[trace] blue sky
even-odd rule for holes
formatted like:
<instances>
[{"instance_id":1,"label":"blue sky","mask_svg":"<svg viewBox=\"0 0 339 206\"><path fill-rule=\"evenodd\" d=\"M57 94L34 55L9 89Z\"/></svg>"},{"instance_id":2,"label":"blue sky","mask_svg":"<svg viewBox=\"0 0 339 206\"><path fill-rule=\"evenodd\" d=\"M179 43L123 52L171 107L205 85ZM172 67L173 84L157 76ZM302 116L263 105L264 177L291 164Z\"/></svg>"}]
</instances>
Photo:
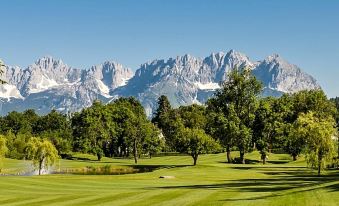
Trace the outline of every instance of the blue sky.
<instances>
[{"instance_id":1,"label":"blue sky","mask_svg":"<svg viewBox=\"0 0 339 206\"><path fill-rule=\"evenodd\" d=\"M316 78L330 97L339 96L339 1L335 0L320 1L303 0L206 0L202 1L174 0L55 0L44 1L40 0L0 0L0 57L9 65L27 66L42 56L49 55L62 59L69 65L81 68L87 68L92 65L101 63L106 60L115 60L135 70L140 64L153 59L173 57L187 53L200 57L205 57L212 52L225 51L232 49L245 53L253 60L260 60L276 52L292 63L296 64Z\"/></svg>"}]
</instances>

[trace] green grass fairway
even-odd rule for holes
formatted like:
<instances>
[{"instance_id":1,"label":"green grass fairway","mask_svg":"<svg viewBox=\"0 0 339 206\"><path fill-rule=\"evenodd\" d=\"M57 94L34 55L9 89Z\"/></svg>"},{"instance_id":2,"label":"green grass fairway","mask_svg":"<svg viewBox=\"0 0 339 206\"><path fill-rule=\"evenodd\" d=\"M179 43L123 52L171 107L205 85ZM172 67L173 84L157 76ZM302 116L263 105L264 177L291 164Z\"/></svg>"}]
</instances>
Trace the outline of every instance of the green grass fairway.
<instances>
[{"instance_id":1,"label":"green grass fairway","mask_svg":"<svg viewBox=\"0 0 339 206\"><path fill-rule=\"evenodd\" d=\"M304 206L315 205L339 205L339 171L327 171L323 177L317 177L315 173L306 168L306 164L302 159L292 163L287 155L270 155L268 164L264 166L256 162L260 156L257 152L246 155L249 159L253 160L253 164L244 165L230 164L225 164L225 154L205 155L200 157L197 166L191 166L192 160L189 156L174 156L158 157L140 160L140 167L155 168L153 172L122 175L73 175L67 174L36 176L0 176L0 206L11 205L21 206L34 205L53 205L57 206L70 205L74 206L79 205L167 205L171 206L192 205L253 205L257 206L274 205L300 205ZM61 160L55 169L66 170L72 168L79 168L87 166L101 166L109 164L117 168L133 166L133 160L104 158L101 163L91 160ZM30 162L6 159L5 164L8 168L4 172L14 174L25 168ZM158 179L162 175L168 175L175 176L175 179Z\"/></svg>"}]
</instances>

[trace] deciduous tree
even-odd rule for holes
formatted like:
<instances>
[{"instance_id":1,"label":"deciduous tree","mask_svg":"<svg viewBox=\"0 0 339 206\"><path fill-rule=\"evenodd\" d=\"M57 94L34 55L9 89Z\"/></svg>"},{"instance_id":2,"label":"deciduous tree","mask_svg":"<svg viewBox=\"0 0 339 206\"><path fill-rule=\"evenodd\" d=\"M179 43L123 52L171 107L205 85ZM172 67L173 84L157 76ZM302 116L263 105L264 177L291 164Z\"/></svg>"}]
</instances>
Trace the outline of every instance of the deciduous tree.
<instances>
[{"instance_id":1,"label":"deciduous tree","mask_svg":"<svg viewBox=\"0 0 339 206\"><path fill-rule=\"evenodd\" d=\"M220 150L220 147L218 143L211 137L205 133L203 129L197 129L185 128L179 133L180 137L178 138L180 143L178 148L180 152L189 154L193 159L193 165L196 165L197 163L198 158L200 154L205 154Z\"/></svg>"},{"instance_id":2,"label":"deciduous tree","mask_svg":"<svg viewBox=\"0 0 339 206\"><path fill-rule=\"evenodd\" d=\"M262 89L262 85L251 73L250 69L242 69L234 68L228 75L228 79L222 84L222 88L218 90L213 98L208 101L208 110L217 113L224 115L225 119L227 119L231 116L238 121L240 122L230 123L236 130L231 137L232 138L231 142L234 142L237 146L240 152L240 162L244 164L245 162L245 154L248 150L250 145L253 131L251 130L255 116L255 112L257 107L257 103L258 97L261 93ZM229 140L231 138L224 138Z\"/></svg>"},{"instance_id":3,"label":"deciduous tree","mask_svg":"<svg viewBox=\"0 0 339 206\"><path fill-rule=\"evenodd\" d=\"M146 122L143 129L144 138L143 145L143 149L144 153L149 155L150 158L152 158L152 156L160 152L164 148L165 144L164 138L161 133L159 129L153 124L150 122Z\"/></svg>"},{"instance_id":4,"label":"deciduous tree","mask_svg":"<svg viewBox=\"0 0 339 206\"><path fill-rule=\"evenodd\" d=\"M308 164L312 167L317 168L319 177L321 172L324 167L327 160L331 160L333 156L334 152L334 143L332 138L335 132L335 123L333 117L320 117L313 112L309 112L306 114L302 113L298 118L294 125L293 130L294 136L305 139L306 147L306 156Z\"/></svg>"},{"instance_id":5,"label":"deciduous tree","mask_svg":"<svg viewBox=\"0 0 339 206\"><path fill-rule=\"evenodd\" d=\"M56 149L53 144L49 141L45 139L41 139L34 137L32 137L27 144L26 151L27 157L33 161L33 164L34 168L38 170L38 174L41 175L43 169L47 170L51 165L52 167L58 158L58 153Z\"/></svg>"},{"instance_id":6,"label":"deciduous tree","mask_svg":"<svg viewBox=\"0 0 339 206\"><path fill-rule=\"evenodd\" d=\"M0 138L0 173L1 173L3 166L3 161L5 157L6 153L7 155L8 149L6 143L6 139L5 137L1 135Z\"/></svg>"}]
</instances>

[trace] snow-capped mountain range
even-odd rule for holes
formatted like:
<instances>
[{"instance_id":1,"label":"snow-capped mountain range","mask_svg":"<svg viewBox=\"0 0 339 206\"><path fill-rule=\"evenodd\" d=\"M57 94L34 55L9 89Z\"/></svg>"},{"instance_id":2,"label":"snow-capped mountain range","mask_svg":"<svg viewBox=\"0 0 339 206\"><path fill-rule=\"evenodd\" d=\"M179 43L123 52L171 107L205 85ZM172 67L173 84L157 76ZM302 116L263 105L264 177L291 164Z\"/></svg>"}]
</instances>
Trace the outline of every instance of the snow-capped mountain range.
<instances>
[{"instance_id":1,"label":"snow-capped mountain range","mask_svg":"<svg viewBox=\"0 0 339 206\"><path fill-rule=\"evenodd\" d=\"M202 104L218 89L221 82L227 80L227 74L232 68L245 66L251 68L254 75L264 83L264 95L278 96L284 93L295 92L306 89L321 88L315 79L295 65L289 63L278 55L272 55L261 61L252 61L244 54L232 50L226 53L221 52L212 54L204 59L198 58L188 55L180 56L166 60L155 60L141 65L135 73L130 69L118 63L109 61L86 69L73 68L64 63L49 56L41 58L31 65L24 69L18 67L6 66L3 77L8 83L0 86L0 114L4 115L13 110L20 111L32 108L41 114L48 113L52 108L62 112L74 112L91 105L96 98L104 102L109 102L121 96L136 96L145 107L146 113L150 116L156 107L157 98L161 95L166 95L174 107L195 103Z\"/></svg>"}]
</instances>

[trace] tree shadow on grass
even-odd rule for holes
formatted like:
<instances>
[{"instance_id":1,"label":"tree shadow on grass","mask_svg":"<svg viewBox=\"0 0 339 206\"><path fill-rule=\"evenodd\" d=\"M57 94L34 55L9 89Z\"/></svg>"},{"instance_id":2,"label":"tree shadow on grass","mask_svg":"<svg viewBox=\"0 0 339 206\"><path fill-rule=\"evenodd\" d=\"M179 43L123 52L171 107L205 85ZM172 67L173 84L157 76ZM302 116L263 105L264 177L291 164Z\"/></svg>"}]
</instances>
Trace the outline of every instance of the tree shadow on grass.
<instances>
[{"instance_id":1,"label":"tree shadow on grass","mask_svg":"<svg viewBox=\"0 0 339 206\"><path fill-rule=\"evenodd\" d=\"M329 186L324 187L330 191L328 192L338 192L339 190L339 183L334 184Z\"/></svg>"},{"instance_id":2,"label":"tree shadow on grass","mask_svg":"<svg viewBox=\"0 0 339 206\"><path fill-rule=\"evenodd\" d=\"M140 173L145 172L152 172L156 170L164 169L181 168L191 166L193 165L125 165L123 166L131 167L135 169L140 171Z\"/></svg>"},{"instance_id":3,"label":"tree shadow on grass","mask_svg":"<svg viewBox=\"0 0 339 206\"><path fill-rule=\"evenodd\" d=\"M76 157L70 156L72 157L64 158L65 159L70 160L85 161L93 161L91 159L82 157Z\"/></svg>"},{"instance_id":4,"label":"tree shadow on grass","mask_svg":"<svg viewBox=\"0 0 339 206\"><path fill-rule=\"evenodd\" d=\"M308 170L301 170L297 167L272 167L274 168L264 167L262 172L265 174L273 176L273 178L258 178L244 179L225 181L224 183L210 184L194 185L172 186L157 187L157 189L197 189L220 190L228 190L236 192L248 192L255 193L259 196L248 198L242 198L236 199L232 198L221 200L220 201L254 200L263 199L271 197L282 196L288 194L292 194L309 191L321 188L330 190L334 192L339 190L339 171L331 172L331 174L325 175L318 177ZM269 171L276 168L283 169L289 168L289 171ZM238 167L241 169L257 169L257 167ZM264 169L269 169L266 172Z\"/></svg>"},{"instance_id":5,"label":"tree shadow on grass","mask_svg":"<svg viewBox=\"0 0 339 206\"><path fill-rule=\"evenodd\" d=\"M232 163L228 163L227 161L217 161L218 163L229 164L237 164L241 165L243 163L240 163L239 158L235 158ZM249 164L253 164L251 165L256 164L257 164L261 161L249 159L245 159L245 163L248 165Z\"/></svg>"},{"instance_id":6,"label":"tree shadow on grass","mask_svg":"<svg viewBox=\"0 0 339 206\"><path fill-rule=\"evenodd\" d=\"M286 164L290 162L289 160L268 160L267 163L274 164Z\"/></svg>"},{"instance_id":7,"label":"tree shadow on grass","mask_svg":"<svg viewBox=\"0 0 339 206\"><path fill-rule=\"evenodd\" d=\"M267 160L266 162L270 164L286 164L290 162L289 160ZM248 166L249 163L250 165L262 163L261 161L257 160L246 159L245 162ZM218 163L229 164L229 163L226 161L217 161ZM239 164L241 165L241 163L240 163L236 160L231 163L230 164Z\"/></svg>"},{"instance_id":8,"label":"tree shadow on grass","mask_svg":"<svg viewBox=\"0 0 339 206\"><path fill-rule=\"evenodd\" d=\"M260 165L254 166L247 165L243 165L241 166L229 167L233 169L246 170L251 170L249 169L256 170L267 170L284 169L304 169L307 167L301 166L271 166L263 165L265 166Z\"/></svg>"}]
</instances>

